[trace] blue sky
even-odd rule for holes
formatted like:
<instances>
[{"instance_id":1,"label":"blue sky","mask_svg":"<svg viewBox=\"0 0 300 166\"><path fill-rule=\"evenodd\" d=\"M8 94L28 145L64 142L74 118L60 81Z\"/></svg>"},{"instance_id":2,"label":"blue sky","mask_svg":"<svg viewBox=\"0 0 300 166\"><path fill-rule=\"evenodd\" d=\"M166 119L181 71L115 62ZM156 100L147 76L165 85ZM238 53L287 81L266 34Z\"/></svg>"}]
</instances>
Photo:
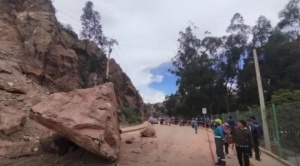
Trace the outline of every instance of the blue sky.
<instances>
[{"instance_id":1,"label":"blue sky","mask_svg":"<svg viewBox=\"0 0 300 166\"><path fill-rule=\"evenodd\" d=\"M170 69L174 68L172 64L170 63L164 63L153 69L152 68L151 73L154 75L159 75L163 76L161 82L152 82L150 85L150 87L158 90L162 92L167 95L169 95L176 92L177 88L176 83L177 77L169 72L168 73L168 69Z\"/></svg>"}]
</instances>

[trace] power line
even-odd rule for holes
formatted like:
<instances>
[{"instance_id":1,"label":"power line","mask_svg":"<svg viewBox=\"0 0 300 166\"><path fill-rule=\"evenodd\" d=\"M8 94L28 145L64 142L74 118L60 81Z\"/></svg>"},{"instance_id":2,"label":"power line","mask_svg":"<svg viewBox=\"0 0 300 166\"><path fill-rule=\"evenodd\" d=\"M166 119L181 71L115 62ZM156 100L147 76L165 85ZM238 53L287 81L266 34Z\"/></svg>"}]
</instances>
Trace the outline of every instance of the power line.
<instances>
[{"instance_id":1,"label":"power line","mask_svg":"<svg viewBox=\"0 0 300 166\"><path fill-rule=\"evenodd\" d=\"M81 21L77 19L75 19L75 18L60 10L56 10L59 12L65 15L70 18L79 23L81 23Z\"/></svg>"},{"instance_id":2,"label":"power line","mask_svg":"<svg viewBox=\"0 0 300 166\"><path fill-rule=\"evenodd\" d=\"M71 25L71 23L76 24L76 26L74 27L79 28L77 26L81 25L75 22L71 22L65 18L60 16L55 16L63 20L69 24Z\"/></svg>"},{"instance_id":3,"label":"power line","mask_svg":"<svg viewBox=\"0 0 300 166\"><path fill-rule=\"evenodd\" d=\"M145 46L138 45L134 45L120 44L123 46L127 47L142 48L156 50L172 51L174 51L174 49L166 48L153 47ZM64 12L60 10L56 10L59 12L70 18L75 21L76 21L76 24L80 26L81 26L81 21L75 18ZM61 17L58 17L64 19L66 22L66 19ZM104 37L110 39L112 38L106 37ZM81 29L79 28L75 26L76 28ZM67 22L69 22L68 20ZM118 46L119 48L119 45Z\"/></svg>"},{"instance_id":4,"label":"power line","mask_svg":"<svg viewBox=\"0 0 300 166\"><path fill-rule=\"evenodd\" d=\"M133 45L121 44L121 46L128 47L138 48L142 48L154 50L157 50L172 51L173 53L174 49L166 48L153 47L145 46L137 45ZM80 28L76 26L81 26L81 21L77 19L76 19L73 17L64 12L60 11L62 10L56 10L63 14L75 21L77 22L74 22L78 25L75 26L75 28L80 29ZM67 21L68 20L62 17L58 16L56 16L66 21L67 22L70 22L68 21ZM110 37L106 37L105 35L105 38L111 39ZM119 45L118 46L120 49Z\"/></svg>"},{"instance_id":5,"label":"power line","mask_svg":"<svg viewBox=\"0 0 300 166\"><path fill-rule=\"evenodd\" d=\"M159 50L172 51L173 53L174 49L165 48L151 47L145 46L131 45L121 44L121 46L129 47L140 48L150 49L155 50Z\"/></svg>"},{"instance_id":6,"label":"power line","mask_svg":"<svg viewBox=\"0 0 300 166\"><path fill-rule=\"evenodd\" d=\"M123 59L123 56L122 55L119 55L119 53L117 52L117 50L115 49L115 47L113 47L114 50L118 56L120 57L120 59L124 64L125 65L125 68L127 70L128 69L128 64L127 64L126 58ZM121 52L120 52L122 54ZM125 60L124 59L125 59Z\"/></svg>"},{"instance_id":7,"label":"power line","mask_svg":"<svg viewBox=\"0 0 300 166\"><path fill-rule=\"evenodd\" d=\"M119 46L118 44L117 46L120 52L124 57L125 55ZM128 66L128 63L126 58L123 58L126 60L124 60L126 65Z\"/></svg>"}]
</instances>

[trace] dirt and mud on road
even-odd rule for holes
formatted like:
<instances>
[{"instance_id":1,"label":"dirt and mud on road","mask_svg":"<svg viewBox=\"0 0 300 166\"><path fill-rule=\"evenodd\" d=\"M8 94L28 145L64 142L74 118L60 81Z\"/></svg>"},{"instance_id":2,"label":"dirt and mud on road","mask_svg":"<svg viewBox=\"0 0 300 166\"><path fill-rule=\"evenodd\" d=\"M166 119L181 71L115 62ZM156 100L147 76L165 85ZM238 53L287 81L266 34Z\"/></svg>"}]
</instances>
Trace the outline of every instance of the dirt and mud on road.
<instances>
[{"instance_id":1,"label":"dirt and mud on road","mask_svg":"<svg viewBox=\"0 0 300 166\"><path fill-rule=\"evenodd\" d=\"M213 133L209 132L210 142L208 139L206 130L201 129L199 133L195 134L193 129L189 126L181 127L177 125L171 126L164 126L156 125L155 127L157 131L157 138L146 138L139 139L132 145L123 145L122 152L119 163L120 166L183 166L187 165L192 166L213 166L214 162L212 158L212 154L215 155L215 150ZM231 159L227 159L227 166L234 166L238 165L235 157ZM137 137L138 132L126 134L136 135ZM209 143L211 144L212 152L210 151ZM138 149L140 145L142 148Z\"/></svg>"},{"instance_id":2,"label":"dirt and mud on road","mask_svg":"<svg viewBox=\"0 0 300 166\"><path fill-rule=\"evenodd\" d=\"M199 134L195 134L193 130L190 126L183 126L185 127L176 126L154 125L158 136L155 138L141 138L139 135L139 131L128 133L122 135L122 142L120 158L117 163L109 163L102 161L99 157L84 150L78 150L62 156L51 154L41 151L37 156L25 157L12 160L2 158L0 161L0 165L3 166L9 165L10 166L65 166L120 166L183 166L187 165L192 166L213 166L212 154L215 156L215 151L213 134L209 132L210 141L208 140L206 131L201 129L200 130ZM238 165L235 155L232 159L227 159L227 166L234 166ZM135 136L135 141L131 144L126 144L124 139L132 136ZM209 143L211 144L212 152L211 154Z\"/></svg>"}]
</instances>

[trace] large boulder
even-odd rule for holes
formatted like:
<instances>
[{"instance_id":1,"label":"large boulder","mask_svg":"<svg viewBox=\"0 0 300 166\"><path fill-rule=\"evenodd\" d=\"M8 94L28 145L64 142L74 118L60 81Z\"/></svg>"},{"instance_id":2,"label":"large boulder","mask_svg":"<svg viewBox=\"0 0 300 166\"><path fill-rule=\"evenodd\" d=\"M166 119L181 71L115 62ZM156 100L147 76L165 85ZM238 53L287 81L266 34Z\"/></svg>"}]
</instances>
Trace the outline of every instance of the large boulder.
<instances>
[{"instance_id":1,"label":"large boulder","mask_svg":"<svg viewBox=\"0 0 300 166\"><path fill-rule=\"evenodd\" d=\"M150 126L148 126L140 132L141 136L144 137L154 137L156 134L156 129L155 131L154 127Z\"/></svg>"},{"instance_id":2,"label":"large boulder","mask_svg":"<svg viewBox=\"0 0 300 166\"><path fill-rule=\"evenodd\" d=\"M65 93L64 92L51 95L48 99L34 106L31 110L30 117L37 122L56 132L85 149L98 155L107 160L113 161L117 160L120 149L120 141L119 124L118 120L116 99L112 82L103 85L87 89L80 89Z\"/></svg>"}]
</instances>

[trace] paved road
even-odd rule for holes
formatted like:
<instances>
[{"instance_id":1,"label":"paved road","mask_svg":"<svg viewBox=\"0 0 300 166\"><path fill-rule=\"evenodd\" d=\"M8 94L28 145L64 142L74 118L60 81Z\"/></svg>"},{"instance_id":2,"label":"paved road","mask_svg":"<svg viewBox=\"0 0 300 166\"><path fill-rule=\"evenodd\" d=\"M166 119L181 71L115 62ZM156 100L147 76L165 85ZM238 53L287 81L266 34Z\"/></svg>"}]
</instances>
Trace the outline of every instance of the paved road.
<instances>
[{"instance_id":1,"label":"paved road","mask_svg":"<svg viewBox=\"0 0 300 166\"><path fill-rule=\"evenodd\" d=\"M213 166L214 164L212 154L215 155L215 150L213 134L209 132L210 141L208 139L206 130L200 130L199 134L195 134L193 129L189 126L183 127L177 126L179 125L167 126L155 125L157 133L157 138L139 138L138 132L130 133L122 135L124 138L131 135L136 137L137 139L135 143L130 145L123 145L121 151L121 157L119 163L120 166L185 166L185 165L192 166ZM227 166L234 166L238 165L235 157L235 155L233 159L227 159ZM210 149L211 144L212 153Z\"/></svg>"}]
</instances>

